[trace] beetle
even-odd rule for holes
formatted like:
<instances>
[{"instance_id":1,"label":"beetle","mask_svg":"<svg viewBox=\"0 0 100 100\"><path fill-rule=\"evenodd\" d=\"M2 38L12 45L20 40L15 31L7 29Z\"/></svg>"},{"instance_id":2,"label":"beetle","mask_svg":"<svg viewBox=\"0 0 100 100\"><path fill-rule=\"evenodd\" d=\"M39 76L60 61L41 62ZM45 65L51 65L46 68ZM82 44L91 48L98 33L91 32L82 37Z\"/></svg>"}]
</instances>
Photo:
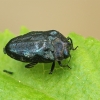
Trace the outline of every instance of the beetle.
<instances>
[{"instance_id":1,"label":"beetle","mask_svg":"<svg viewBox=\"0 0 100 100\"><path fill-rule=\"evenodd\" d=\"M4 53L5 53L12 58L16 60L29 63L30 64L25 65L26 68L30 68L37 64L38 63L51 63L52 61L51 71L50 69L50 73L51 75L53 71L55 66L55 61L57 61L59 65L63 67L67 66L69 67L67 63L67 65L63 65L61 62L62 60L70 57L71 59L70 51L72 50L76 50L78 46L77 45L75 49L73 46L73 42L71 38L69 37L65 38L67 37L64 36L59 32L55 30L49 30L47 31L32 31L27 33L23 35L21 35L11 39L6 45L4 49Z\"/></svg>"}]
</instances>

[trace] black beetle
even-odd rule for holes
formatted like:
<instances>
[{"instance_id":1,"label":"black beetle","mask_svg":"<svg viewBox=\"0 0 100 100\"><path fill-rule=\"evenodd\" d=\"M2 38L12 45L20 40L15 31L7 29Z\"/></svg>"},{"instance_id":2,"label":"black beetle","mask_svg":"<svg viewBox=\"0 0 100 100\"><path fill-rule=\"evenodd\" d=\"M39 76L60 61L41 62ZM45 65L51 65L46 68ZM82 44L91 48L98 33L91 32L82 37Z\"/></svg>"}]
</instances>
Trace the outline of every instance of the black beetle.
<instances>
[{"instance_id":1,"label":"black beetle","mask_svg":"<svg viewBox=\"0 0 100 100\"><path fill-rule=\"evenodd\" d=\"M65 37L59 32L55 30L51 30L47 31L32 31L26 34L19 36L16 37L10 40L7 44L4 49L4 53L7 53L7 55L14 59L24 62L26 62L30 63L25 66L26 68L30 68L37 64L38 63L48 63L53 62L52 65L50 72L50 75L53 71L55 66L55 61L57 61L60 66L64 67L65 66L69 66L67 65L62 65L61 62L63 59L70 57L71 59L70 50L75 50L78 46L75 48L73 47L73 43L71 38L69 37Z\"/></svg>"}]
</instances>

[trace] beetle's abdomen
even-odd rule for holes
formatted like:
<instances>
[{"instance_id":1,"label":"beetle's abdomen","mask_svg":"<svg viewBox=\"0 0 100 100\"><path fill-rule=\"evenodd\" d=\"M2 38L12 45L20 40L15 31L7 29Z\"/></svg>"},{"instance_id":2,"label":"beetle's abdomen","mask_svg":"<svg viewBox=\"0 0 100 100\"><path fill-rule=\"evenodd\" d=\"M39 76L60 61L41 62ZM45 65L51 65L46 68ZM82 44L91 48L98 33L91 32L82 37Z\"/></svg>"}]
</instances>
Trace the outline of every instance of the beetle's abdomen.
<instances>
[{"instance_id":1,"label":"beetle's abdomen","mask_svg":"<svg viewBox=\"0 0 100 100\"><path fill-rule=\"evenodd\" d=\"M53 52L53 48L52 45L45 40L41 40L43 41L30 41L24 42L26 41L22 42L22 41L20 42L16 41L18 42L14 42L12 41L7 44L5 48L6 53L11 57L17 60L25 62L49 62L54 60Z\"/></svg>"}]
</instances>

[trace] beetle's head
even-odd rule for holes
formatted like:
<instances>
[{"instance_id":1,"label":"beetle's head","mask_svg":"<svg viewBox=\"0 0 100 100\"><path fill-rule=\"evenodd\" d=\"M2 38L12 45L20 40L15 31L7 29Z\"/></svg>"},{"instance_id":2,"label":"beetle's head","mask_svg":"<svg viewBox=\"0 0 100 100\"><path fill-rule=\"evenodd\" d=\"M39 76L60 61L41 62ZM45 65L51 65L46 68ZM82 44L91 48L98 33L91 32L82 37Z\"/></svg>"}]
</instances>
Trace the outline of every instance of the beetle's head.
<instances>
[{"instance_id":1,"label":"beetle's head","mask_svg":"<svg viewBox=\"0 0 100 100\"><path fill-rule=\"evenodd\" d=\"M74 49L73 44L73 42L71 38L69 37L67 37L67 40L65 44L64 42L64 49L63 50L64 58L66 58L70 57L70 50L76 50L78 46L77 45Z\"/></svg>"}]
</instances>

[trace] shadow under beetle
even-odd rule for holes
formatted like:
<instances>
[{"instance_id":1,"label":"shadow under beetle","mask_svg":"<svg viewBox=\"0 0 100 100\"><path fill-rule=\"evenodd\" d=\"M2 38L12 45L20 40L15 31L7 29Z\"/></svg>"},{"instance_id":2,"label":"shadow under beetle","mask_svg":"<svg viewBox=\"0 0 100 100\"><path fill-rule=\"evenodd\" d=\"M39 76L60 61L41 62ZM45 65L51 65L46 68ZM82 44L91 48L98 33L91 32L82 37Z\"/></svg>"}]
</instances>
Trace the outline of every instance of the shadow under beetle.
<instances>
[{"instance_id":1,"label":"shadow under beetle","mask_svg":"<svg viewBox=\"0 0 100 100\"><path fill-rule=\"evenodd\" d=\"M52 62L51 71L50 69L50 73L51 75L53 71L55 66L55 61L57 61L59 65L63 67L67 66L69 65L62 65L61 61L64 59L68 58L69 56L71 59L70 50L76 50L76 49L78 46L75 48L73 46L73 42L71 38L69 37L65 37L59 32L55 30L50 30L48 31L32 31L26 34L18 36L10 40L7 44L4 49L4 53L5 53L12 58L17 60L20 61L30 63L25 66L26 68L30 68L37 64L38 63L48 63Z\"/></svg>"},{"instance_id":2,"label":"shadow under beetle","mask_svg":"<svg viewBox=\"0 0 100 100\"><path fill-rule=\"evenodd\" d=\"M7 70L3 70L3 72L10 74L13 74L13 72Z\"/></svg>"}]
</instances>

